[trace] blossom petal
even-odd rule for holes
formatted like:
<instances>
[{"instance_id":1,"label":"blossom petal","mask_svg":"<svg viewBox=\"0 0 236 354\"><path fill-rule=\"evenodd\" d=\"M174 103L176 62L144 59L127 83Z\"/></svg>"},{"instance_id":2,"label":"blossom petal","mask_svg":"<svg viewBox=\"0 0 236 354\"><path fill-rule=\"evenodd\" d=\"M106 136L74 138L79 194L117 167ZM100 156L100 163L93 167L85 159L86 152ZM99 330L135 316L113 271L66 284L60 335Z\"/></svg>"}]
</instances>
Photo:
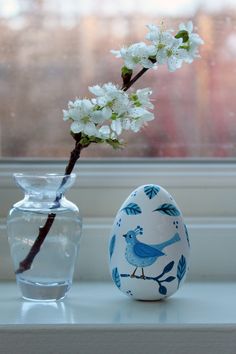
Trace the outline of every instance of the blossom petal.
<instances>
[{"instance_id":1,"label":"blossom petal","mask_svg":"<svg viewBox=\"0 0 236 354\"><path fill-rule=\"evenodd\" d=\"M91 136L95 136L93 135L97 136L96 135L97 130L94 123L90 122L88 122L84 127L83 131L86 135Z\"/></svg>"},{"instance_id":2,"label":"blossom petal","mask_svg":"<svg viewBox=\"0 0 236 354\"><path fill-rule=\"evenodd\" d=\"M98 110L91 113L91 118L93 122L94 123L98 124L102 124L104 121L104 119L103 114L101 110Z\"/></svg>"},{"instance_id":3,"label":"blossom petal","mask_svg":"<svg viewBox=\"0 0 236 354\"><path fill-rule=\"evenodd\" d=\"M100 137L104 139L108 139L110 136L111 131L109 126L107 125L105 125L101 127L100 126L99 131Z\"/></svg>"},{"instance_id":4,"label":"blossom petal","mask_svg":"<svg viewBox=\"0 0 236 354\"><path fill-rule=\"evenodd\" d=\"M82 130L81 124L80 126L78 123L79 122L74 122L72 123L70 128L73 133L80 133Z\"/></svg>"},{"instance_id":5,"label":"blossom petal","mask_svg":"<svg viewBox=\"0 0 236 354\"><path fill-rule=\"evenodd\" d=\"M68 111L67 110L63 110L63 120L66 121L70 119L70 116Z\"/></svg>"},{"instance_id":6,"label":"blossom petal","mask_svg":"<svg viewBox=\"0 0 236 354\"><path fill-rule=\"evenodd\" d=\"M187 26L187 30L190 34L193 30L193 25L192 21L188 21L187 24L186 28Z\"/></svg>"},{"instance_id":7,"label":"blossom petal","mask_svg":"<svg viewBox=\"0 0 236 354\"><path fill-rule=\"evenodd\" d=\"M122 127L121 122L119 119L117 120L112 121L111 125L111 129L118 135L120 135L122 131Z\"/></svg>"},{"instance_id":8,"label":"blossom petal","mask_svg":"<svg viewBox=\"0 0 236 354\"><path fill-rule=\"evenodd\" d=\"M110 119L112 115L112 111L111 108L107 107L104 107L102 110L102 112L104 120L106 120Z\"/></svg>"},{"instance_id":9,"label":"blossom petal","mask_svg":"<svg viewBox=\"0 0 236 354\"><path fill-rule=\"evenodd\" d=\"M96 96L100 96L104 95L104 90L101 86L97 85L89 87L89 91L95 95Z\"/></svg>"}]
</instances>

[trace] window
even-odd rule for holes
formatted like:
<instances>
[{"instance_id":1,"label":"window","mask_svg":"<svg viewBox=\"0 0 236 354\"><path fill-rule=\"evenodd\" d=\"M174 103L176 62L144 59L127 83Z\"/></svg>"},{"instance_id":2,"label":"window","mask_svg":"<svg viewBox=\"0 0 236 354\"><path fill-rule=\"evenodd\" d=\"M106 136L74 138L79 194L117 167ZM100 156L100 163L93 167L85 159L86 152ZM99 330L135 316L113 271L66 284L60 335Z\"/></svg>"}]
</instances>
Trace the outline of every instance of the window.
<instances>
[{"instance_id":1,"label":"window","mask_svg":"<svg viewBox=\"0 0 236 354\"><path fill-rule=\"evenodd\" d=\"M228 246L235 236L236 167L226 159L236 157L236 101L234 97L236 38L236 6L234 0L203 1L199 0L173 0L169 2L154 0L80 0L1 0L0 5L0 156L0 232L1 268L0 279L12 277L6 239L5 217L11 205L20 198L20 194L11 177L13 172L22 171L48 172L49 168L55 173L64 171L65 162L38 162L34 158L67 158L72 148L73 142L69 134L69 127L62 120L62 110L71 98L88 95L87 86L108 81L120 83L120 62L109 53L110 48L119 49L123 44L141 40L145 35L145 25L152 22L157 24L164 19L167 27L175 28L179 22L192 19L206 43L201 51L202 59L173 73L168 73L164 67L153 73L148 72L137 86L149 86L153 89L156 119L140 134L127 136L127 148L115 153L111 148L91 147L82 155L89 157L143 157L141 165L137 160L119 161L115 163L81 161L79 167L79 178L69 198L80 206L84 218L86 242L96 242L102 250L100 257L105 253L106 241L115 213L125 199L136 186L146 183L157 183L168 189L178 203L191 230L195 235L197 250L207 244L210 252L217 258L222 248L213 238L225 237ZM207 267L215 276L219 269L230 275L234 269L228 261L226 252L222 268L222 262L209 266L207 256L202 264L201 274L205 274ZM83 275L86 279L96 277L93 269L98 269L99 277L108 276L103 256L103 266L92 268L92 273L84 266ZM218 159L206 164L204 158L217 158L224 157L224 162L217 164ZM182 163L168 163L168 157L182 158ZM192 159L198 157L194 164L186 164L183 158ZM198 269L200 263L198 255L194 259ZM19 158L32 158L21 164ZM158 164L153 157L164 157ZM9 163L6 158L15 158Z\"/></svg>"},{"instance_id":2,"label":"window","mask_svg":"<svg viewBox=\"0 0 236 354\"><path fill-rule=\"evenodd\" d=\"M145 24L150 23L159 24L163 19L167 28L172 27L176 29L179 22L192 19L205 43L201 51L202 59L190 65L186 64L179 70L170 74L165 67L160 67L157 72L147 72L141 81L135 87L152 87L156 118L139 134L126 135L127 147L119 152L100 146L94 146L84 151L84 156L91 157L111 156L130 157L171 157L192 158L196 157L215 158L230 158L236 156L236 102L234 95L236 40L236 4L234 0L203 1L199 0L186 0L166 2L153 0L146 2L139 0L93 0L87 1L66 0L1 0L0 5L0 117L0 157L5 158L9 157L66 158L71 150L73 143L69 133L69 127L62 119L62 109L66 108L68 100L73 99L77 96L88 96L88 85L111 81L119 84L121 62L110 54L110 49L118 49L124 44L143 40L146 32Z\"/></svg>"},{"instance_id":3,"label":"window","mask_svg":"<svg viewBox=\"0 0 236 354\"><path fill-rule=\"evenodd\" d=\"M201 2L197 0L171 1L171 6L162 1L120 0L63 1L55 0L1 0L0 5L0 118L0 191L1 197L0 208L0 227L4 230L5 218L10 207L21 196L12 179L12 173L18 171L53 172L63 172L65 162L34 162L25 160L24 164L19 163L20 158L67 158L73 144L68 127L62 119L62 110L70 99L88 94L87 86L110 81L119 83L121 63L110 54L110 48L118 49L125 43L142 40L145 35L145 24L153 22L158 23L164 18L167 27L175 28L179 22L192 19L206 42L201 51L202 59L173 73L169 73L166 68L160 67L156 73L147 72L140 85L152 87L155 101L156 118L142 133L127 136L127 148L119 152L106 148L95 146L84 151L83 157L145 157L140 165L139 160L118 162L109 165L102 161L91 163L85 159L79 163L79 178L70 198L81 207L84 216L93 231L98 222L93 218L109 218L105 223L109 225L122 202L136 186L146 183L157 183L168 189L176 199L189 222L219 222L217 218L223 218L225 223L235 224L235 187L236 175L235 166L225 157L235 157L236 130L234 88L236 29L235 3L228 1ZM195 164L175 163L169 164L167 157L194 158ZM204 164L206 157L224 157L225 163ZM158 165L153 157L164 157ZM9 164L5 158L15 158Z\"/></svg>"}]
</instances>

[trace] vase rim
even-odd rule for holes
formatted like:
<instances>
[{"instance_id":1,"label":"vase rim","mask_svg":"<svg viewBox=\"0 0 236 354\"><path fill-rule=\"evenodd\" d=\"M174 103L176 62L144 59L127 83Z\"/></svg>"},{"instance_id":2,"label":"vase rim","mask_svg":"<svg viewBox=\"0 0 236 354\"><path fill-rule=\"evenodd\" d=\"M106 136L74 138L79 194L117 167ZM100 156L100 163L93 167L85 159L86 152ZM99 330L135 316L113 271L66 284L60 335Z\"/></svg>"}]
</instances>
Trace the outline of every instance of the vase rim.
<instances>
[{"instance_id":1,"label":"vase rim","mask_svg":"<svg viewBox=\"0 0 236 354\"><path fill-rule=\"evenodd\" d=\"M51 195L52 197L58 192L64 193L68 189L74 184L76 177L75 173L65 175L65 174L52 173L38 174L30 173L14 173L13 175L16 182L18 186L22 188L23 190L29 194L40 195Z\"/></svg>"},{"instance_id":2,"label":"vase rim","mask_svg":"<svg viewBox=\"0 0 236 354\"><path fill-rule=\"evenodd\" d=\"M57 178L70 177L74 178L78 175L74 172L70 174L58 173L49 173L39 174L32 172L20 173L22 172L20 172L13 173L13 175L15 178L22 178L20 177L27 178L40 178L38 179L43 178L41 179L48 178Z\"/></svg>"}]
</instances>

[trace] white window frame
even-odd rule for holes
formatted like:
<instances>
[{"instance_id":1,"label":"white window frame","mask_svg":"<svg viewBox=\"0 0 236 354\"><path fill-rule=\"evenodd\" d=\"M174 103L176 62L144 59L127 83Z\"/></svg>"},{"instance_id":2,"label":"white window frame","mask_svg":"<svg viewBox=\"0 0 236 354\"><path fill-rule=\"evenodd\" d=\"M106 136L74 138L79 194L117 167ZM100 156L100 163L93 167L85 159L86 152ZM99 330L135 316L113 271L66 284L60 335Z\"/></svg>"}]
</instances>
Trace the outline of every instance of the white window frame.
<instances>
[{"instance_id":1,"label":"white window frame","mask_svg":"<svg viewBox=\"0 0 236 354\"><path fill-rule=\"evenodd\" d=\"M80 207L84 221L84 228L78 270L74 276L87 280L108 280L109 276L107 264L107 247L109 234L114 217L122 202L137 186L149 183L159 184L168 190L176 200L185 217L185 221L189 228L192 245L192 263L190 269L190 278L215 278L222 277L226 278L235 277L236 261L234 253L236 246L236 165L234 160L219 161L215 162L206 160L199 161L169 160L133 160L124 161L104 160L85 161L80 160L75 170L79 176L67 197ZM33 172L37 174L63 172L67 162L46 161L17 160L0 162L0 258L1 262L0 273L0 279L14 279L6 236L6 216L11 205L22 197L22 194L16 186L12 177L13 172ZM94 265L88 266L88 256L91 252L91 243L93 243L93 257Z\"/></svg>"}]
</instances>

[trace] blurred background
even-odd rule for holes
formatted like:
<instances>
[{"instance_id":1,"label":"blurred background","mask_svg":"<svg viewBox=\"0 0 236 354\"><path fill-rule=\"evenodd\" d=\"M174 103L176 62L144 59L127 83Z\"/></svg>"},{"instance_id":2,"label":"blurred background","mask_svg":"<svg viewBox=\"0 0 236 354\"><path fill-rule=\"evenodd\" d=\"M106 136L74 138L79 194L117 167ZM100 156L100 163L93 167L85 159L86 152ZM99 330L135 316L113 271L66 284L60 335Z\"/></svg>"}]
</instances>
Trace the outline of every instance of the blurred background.
<instances>
[{"instance_id":1,"label":"blurred background","mask_svg":"<svg viewBox=\"0 0 236 354\"><path fill-rule=\"evenodd\" d=\"M122 62L110 53L110 49L117 49L126 44L143 41L147 31L146 24L159 24L163 21L167 29L172 28L177 31L179 22L192 20L196 30L205 41L205 45L200 47L201 57L192 64L184 64L182 68L173 73L168 72L166 66L159 67L157 71L148 71L134 87L152 87L156 119L139 133L125 134L126 148L115 152L110 147L98 146L91 146L83 152L85 157L112 157L213 158L234 158L236 154L236 98L235 94L236 76L236 0L230 0L146 0L0 0L0 158L67 158L74 144L69 132L70 123L63 121L62 109L66 109L68 101L80 97L89 96L88 86L110 82L121 84L120 73Z\"/></svg>"}]
</instances>

